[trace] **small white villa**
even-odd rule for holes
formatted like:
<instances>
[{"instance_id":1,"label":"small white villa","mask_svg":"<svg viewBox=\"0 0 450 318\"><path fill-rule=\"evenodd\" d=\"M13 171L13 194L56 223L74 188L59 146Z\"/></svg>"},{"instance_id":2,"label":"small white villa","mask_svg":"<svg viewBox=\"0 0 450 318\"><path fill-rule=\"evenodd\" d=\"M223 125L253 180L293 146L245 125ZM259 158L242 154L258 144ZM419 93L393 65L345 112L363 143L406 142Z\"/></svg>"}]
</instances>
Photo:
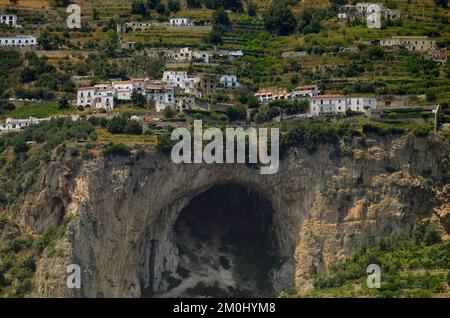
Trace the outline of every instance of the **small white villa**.
<instances>
[{"instance_id":1,"label":"small white villa","mask_svg":"<svg viewBox=\"0 0 450 318\"><path fill-rule=\"evenodd\" d=\"M366 113L370 109L377 109L377 99L370 97L351 98L341 95L319 95L311 98L310 103L310 113L316 116L321 114L332 113L337 114L344 113L349 110Z\"/></svg>"},{"instance_id":2,"label":"small white villa","mask_svg":"<svg viewBox=\"0 0 450 318\"><path fill-rule=\"evenodd\" d=\"M83 87L78 89L77 96L77 106L85 107L89 107L97 109L114 110L114 89L110 87L99 87L93 86L95 87Z\"/></svg>"},{"instance_id":3,"label":"small white villa","mask_svg":"<svg viewBox=\"0 0 450 318\"><path fill-rule=\"evenodd\" d=\"M194 25L190 18L171 18L169 22L169 26L174 27L189 27Z\"/></svg>"},{"instance_id":4,"label":"small white villa","mask_svg":"<svg viewBox=\"0 0 450 318\"><path fill-rule=\"evenodd\" d=\"M5 24L11 27L17 28L21 28L21 27L17 22L17 16L13 14L3 14L5 15L0 15L0 23Z\"/></svg>"},{"instance_id":5,"label":"small white villa","mask_svg":"<svg viewBox=\"0 0 450 318\"><path fill-rule=\"evenodd\" d=\"M0 125L0 133L5 133L13 131L19 131L31 125L38 124L43 121L46 121L51 119L49 118L45 118L41 119L34 117L31 116L26 119L21 119L7 118L5 122L1 122Z\"/></svg>"},{"instance_id":6,"label":"small white villa","mask_svg":"<svg viewBox=\"0 0 450 318\"><path fill-rule=\"evenodd\" d=\"M15 47L19 48L24 47L29 47L36 46L37 44L37 40L34 36L30 36L26 35L25 36L21 35L15 35L17 36L9 37L0 37L0 47Z\"/></svg>"},{"instance_id":7,"label":"small white villa","mask_svg":"<svg viewBox=\"0 0 450 318\"><path fill-rule=\"evenodd\" d=\"M220 82L224 87L226 89L234 89L240 87L241 85L238 81L237 76L235 75L224 75L220 78Z\"/></svg>"},{"instance_id":8,"label":"small white villa","mask_svg":"<svg viewBox=\"0 0 450 318\"><path fill-rule=\"evenodd\" d=\"M186 73L188 72L180 71L182 72L172 71L164 71L162 82L165 83L168 87L177 88L183 90L188 94L195 94L197 90L198 86L200 82L200 76L191 76Z\"/></svg>"},{"instance_id":9,"label":"small white villa","mask_svg":"<svg viewBox=\"0 0 450 318\"><path fill-rule=\"evenodd\" d=\"M154 101L155 103L156 111L159 112L165 109L166 107L174 105L175 99L174 89L162 83L149 83L145 88L145 95L148 101Z\"/></svg>"}]
</instances>

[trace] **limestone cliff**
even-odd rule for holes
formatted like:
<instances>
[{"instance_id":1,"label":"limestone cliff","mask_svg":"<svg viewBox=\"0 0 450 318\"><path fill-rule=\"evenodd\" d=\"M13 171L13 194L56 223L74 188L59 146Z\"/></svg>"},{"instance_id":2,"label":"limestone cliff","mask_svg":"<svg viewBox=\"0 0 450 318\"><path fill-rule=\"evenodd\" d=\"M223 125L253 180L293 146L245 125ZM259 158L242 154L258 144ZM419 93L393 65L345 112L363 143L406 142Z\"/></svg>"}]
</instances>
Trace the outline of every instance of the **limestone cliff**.
<instances>
[{"instance_id":1,"label":"limestone cliff","mask_svg":"<svg viewBox=\"0 0 450 318\"><path fill-rule=\"evenodd\" d=\"M312 287L308 275L326 271L334 263L354 253L364 244L372 244L379 238L413 226L419 220L428 219L438 224L444 235L450 230L450 146L436 135L421 139L411 134L400 137L369 140L362 147L356 138L351 147L352 154L343 155L330 145L321 146L317 152L310 154L303 149L291 148L282 161L277 175L261 175L258 169L247 165L176 165L163 155L149 154L145 156L98 158L86 162L80 167L73 165L70 159L52 163L42 174L19 209L10 211L10 216L37 232L43 232L49 225L58 225L67 213L75 216L69 224L64 238L56 242L57 253L45 254L37 265L34 296L79 297L140 297L149 286L156 294L168 290L170 285L167 275L176 273L181 261L181 254L175 242L174 226L182 210L195 198L218 184L239 184L269 201L273 209L273 221L274 238L280 263L270 272L275 291L296 287L301 291ZM82 270L82 289L74 290L66 288L66 268L68 264L79 264Z\"/></svg>"}]
</instances>

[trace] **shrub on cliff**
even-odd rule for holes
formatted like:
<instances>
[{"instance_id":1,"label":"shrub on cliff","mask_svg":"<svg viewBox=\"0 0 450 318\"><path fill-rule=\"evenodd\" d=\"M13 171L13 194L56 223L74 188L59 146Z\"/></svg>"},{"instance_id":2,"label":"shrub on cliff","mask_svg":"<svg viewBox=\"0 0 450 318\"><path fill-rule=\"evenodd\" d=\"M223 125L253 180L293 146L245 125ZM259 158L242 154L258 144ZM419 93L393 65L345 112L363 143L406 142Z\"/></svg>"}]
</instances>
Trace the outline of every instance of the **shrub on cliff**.
<instances>
[{"instance_id":1,"label":"shrub on cliff","mask_svg":"<svg viewBox=\"0 0 450 318\"><path fill-rule=\"evenodd\" d=\"M414 134L419 137L424 137L428 136L430 130L429 127L421 126L418 127L414 129Z\"/></svg>"},{"instance_id":2,"label":"shrub on cliff","mask_svg":"<svg viewBox=\"0 0 450 318\"><path fill-rule=\"evenodd\" d=\"M371 122L369 123L364 123L362 127L363 131L365 134L369 133L373 133L382 136L384 136L392 134L402 134L406 131L403 127L395 125L391 125L383 123Z\"/></svg>"},{"instance_id":3,"label":"shrub on cliff","mask_svg":"<svg viewBox=\"0 0 450 318\"><path fill-rule=\"evenodd\" d=\"M130 148L121 143L117 144L115 143L111 143L107 145L103 152L104 156L129 156L131 153Z\"/></svg>"},{"instance_id":4,"label":"shrub on cliff","mask_svg":"<svg viewBox=\"0 0 450 318\"><path fill-rule=\"evenodd\" d=\"M175 142L171 140L171 133L169 132L167 132L162 135L158 137L158 142L156 148L157 151L164 154L169 155L171 152L172 148L175 143Z\"/></svg>"}]
</instances>

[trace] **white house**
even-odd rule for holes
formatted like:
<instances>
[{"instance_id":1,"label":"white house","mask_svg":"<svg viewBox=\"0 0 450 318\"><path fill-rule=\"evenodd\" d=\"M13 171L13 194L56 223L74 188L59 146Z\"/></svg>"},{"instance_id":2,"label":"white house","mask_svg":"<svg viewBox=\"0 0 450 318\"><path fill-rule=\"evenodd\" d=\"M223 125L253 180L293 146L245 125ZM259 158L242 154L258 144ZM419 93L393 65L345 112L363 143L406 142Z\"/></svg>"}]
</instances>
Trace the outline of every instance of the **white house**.
<instances>
[{"instance_id":1,"label":"white house","mask_svg":"<svg viewBox=\"0 0 450 318\"><path fill-rule=\"evenodd\" d=\"M35 37L33 36L28 36L16 35L18 36L8 37L0 37L0 47L20 47L35 46L37 45L37 41Z\"/></svg>"},{"instance_id":2,"label":"white house","mask_svg":"<svg viewBox=\"0 0 450 318\"><path fill-rule=\"evenodd\" d=\"M255 97L257 97L259 102L262 103L270 102L275 100L286 99L290 99L292 98L292 94L290 94L287 90L283 89L276 88L272 89L262 89L255 93Z\"/></svg>"},{"instance_id":3,"label":"white house","mask_svg":"<svg viewBox=\"0 0 450 318\"><path fill-rule=\"evenodd\" d=\"M142 31L150 29L152 25L151 24L150 22L128 22L124 24L117 24L117 33L125 33L129 31L129 30L136 31Z\"/></svg>"},{"instance_id":4,"label":"white house","mask_svg":"<svg viewBox=\"0 0 450 318\"><path fill-rule=\"evenodd\" d=\"M193 54L193 58L200 60L203 60L204 63L209 64L211 60L211 54L209 52L203 51L194 51Z\"/></svg>"},{"instance_id":5,"label":"white house","mask_svg":"<svg viewBox=\"0 0 450 318\"><path fill-rule=\"evenodd\" d=\"M14 131L18 131L27 127L34 124L37 124L43 121L50 120L50 118L47 118L41 119L30 116L26 119L21 119L7 118L5 122L0 123L0 133L4 133Z\"/></svg>"},{"instance_id":6,"label":"white house","mask_svg":"<svg viewBox=\"0 0 450 318\"><path fill-rule=\"evenodd\" d=\"M426 51L435 50L436 48L436 41L433 39L427 37L429 36L393 36L393 37L380 40L380 45L384 47L397 48L403 46L409 50L416 51L422 51L422 52Z\"/></svg>"},{"instance_id":7,"label":"white house","mask_svg":"<svg viewBox=\"0 0 450 318\"><path fill-rule=\"evenodd\" d=\"M148 79L144 78L133 78L129 80L133 82L133 88L134 90L142 93L143 92L148 81Z\"/></svg>"},{"instance_id":8,"label":"white house","mask_svg":"<svg viewBox=\"0 0 450 318\"><path fill-rule=\"evenodd\" d=\"M348 14L344 12L340 13L338 13L338 20L340 21L344 21L344 22L348 21L349 17L348 19Z\"/></svg>"},{"instance_id":9,"label":"white house","mask_svg":"<svg viewBox=\"0 0 450 318\"><path fill-rule=\"evenodd\" d=\"M120 81L114 82L112 83L112 87L118 100L131 100L132 94L134 90L134 81L129 80L131 81Z\"/></svg>"},{"instance_id":10,"label":"white house","mask_svg":"<svg viewBox=\"0 0 450 318\"><path fill-rule=\"evenodd\" d=\"M376 11L376 6L378 6L380 13L384 15L384 18L389 19L397 19L401 17L401 10L397 9L389 9L385 7L382 3L356 3L356 5L344 5L339 8L338 19L341 21L347 21L352 20L356 17L366 17L370 14Z\"/></svg>"},{"instance_id":11,"label":"white house","mask_svg":"<svg viewBox=\"0 0 450 318\"><path fill-rule=\"evenodd\" d=\"M241 85L238 81L237 76L235 75L224 75L220 78L220 82L224 87L226 89L234 89L240 87Z\"/></svg>"},{"instance_id":12,"label":"white house","mask_svg":"<svg viewBox=\"0 0 450 318\"><path fill-rule=\"evenodd\" d=\"M377 109L377 98L369 98L365 97L361 98L348 98L342 95L319 95L311 98L310 103L310 113L316 116L322 114L336 114L345 113L348 109L357 112L362 112L366 113L370 109Z\"/></svg>"},{"instance_id":13,"label":"white house","mask_svg":"<svg viewBox=\"0 0 450 318\"><path fill-rule=\"evenodd\" d=\"M193 26L191 19L187 18L171 18L169 22L169 26L174 27L186 27Z\"/></svg>"},{"instance_id":14,"label":"white house","mask_svg":"<svg viewBox=\"0 0 450 318\"><path fill-rule=\"evenodd\" d=\"M232 59L242 59L244 56L244 54L242 50L238 50L236 51L229 51L228 54L229 58Z\"/></svg>"},{"instance_id":15,"label":"white house","mask_svg":"<svg viewBox=\"0 0 450 318\"><path fill-rule=\"evenodd\" d=\"M200 82L200 76L188 76L187 72L165 71L163 74L162 82L166 83L168 87L177 88L184 91L185 93L194 94L196 93L198 86Z\"/></svg>"},{"instance_id":16,"label":"white house","mask_svg":"<svg viewBox=\"0 0 450 318\"><path fill-rule=\"evenodd\" d=\"M381 12L384 12L384 8L383 4L379 3L357 3L356 5L356 9L359 14L362 15L366 15L372 13L376 12L372 6L372 9L370 13L369 10L371 6L378 5L380 9Z\"/></svg>"},{"instance_id":17,"label":"white house","mask_svg":"<svg viewBox=\"0 0 450 318\"><path fill-rule=\"evenodd\" d=\"M173 88L163 84L156 83L152 83L147 85L145 89L145 94L148 101L154 101L157 112L163 111L166 107L174 105L175 101L175 97Z\"/></svg>"},{"instance_id":18,"label":"white house","mask_svg":"<svg viewBox=\"0 0 450 318\"><path fill-rule=\"evenodd\" d=\"M345 113L346 109L346 97L342 95L319 95L311 98L310 105L310 113L314 115L324 114L331 113L333 114L338 113Z\"/></svg>"},{"instance_id":19,"label":"white house","mask_svg":"<svg viewBox=\"0 0 450 318\"><path fill-rule=\"evenodd\" d=\"M192 62L193 52L190 48L186 47L187 48L182 48L178 51L166 51L165 53L165 57L168 63L188 63Z\"/></svg>"},{"instance_id":20,"label":"white house","mask_svg":"<svg viewBox=\"0 0 450 318\"><path fill-rule=\"evenodd\" d=\"M292 94L293 99L301 98L306 97L313 97L319 95L320 91L317 85L309 85L307 86L303 86L293 89Z\"/></svg>"},{"instance_id":21,"label":"white house","mask_svg":"<svg viewBox=\"0 0 450 318\"><path fill-rule=\"evenodd\" d=\"M271 89L262 89L258 91L255 95L260 103L265 103L270 102L276 100L291 100L303 98L308 98L316 96L320 93L320 91L317 85L310 85L306 86L301 86L296 88L291 91L287 91L286 89L275 88Z\"/></svg>"},{"instance_id":22,"label":"white house","mask_svg":"<svg viewBox=\"0 0 450 318\"><path fill-rule=\"evenodd\" d=\"M361 97L363 98L348 98L347 101L347 109L349 109L356 112L367 112L368 109L376 109L378 105L377 104L377 99L375 98Z\"/></svg>"},{"instance_id":23,"label":"white house","mask_svg":"<svg viewBox=\"0 0 450 318\"><path fill-rule=\"evenodd\" d=\"M175 98L175 107L178 111L182 112L187 109L192 109L196 108L196 97L192 95L183 95L185 96L180 96Z\"/></svg>"},{"instance_id":24,"label":"white house","mask_svg":"<svg viewBox=\"0 0 450 318\"><path fill-rule=\"evenodd\" d=\"M179 72L175 71L166 71L163 73L163 77L162 81L173 87L177 87L181 88L183 86L183 82L188 78L187 72L182 72L184 71Z\"/></svg>"},{"instance_id":25,"label":"white house","mask_svg":"<svg viewBox=\"0 0 450 318\"><path fill-rule=\"evenodd\" d=\"M13 14L7 14L3 15L0 15L0 23L5 24L6 24L11 27L18 28L22 27L21 26L17 24L17 16Z\"/></svg>"},{"instance_id":26,"label":"white house","mask_svg":"<svg viewBox=\"0 0 450 318\"><path fill-rule=\"evenodd\" d=\"M110 87L103 88L93 87L80 87L77 93L77 106L86 107L90 107L98 109L114 110L114 89Z\"/></svg>"}]
</instances>

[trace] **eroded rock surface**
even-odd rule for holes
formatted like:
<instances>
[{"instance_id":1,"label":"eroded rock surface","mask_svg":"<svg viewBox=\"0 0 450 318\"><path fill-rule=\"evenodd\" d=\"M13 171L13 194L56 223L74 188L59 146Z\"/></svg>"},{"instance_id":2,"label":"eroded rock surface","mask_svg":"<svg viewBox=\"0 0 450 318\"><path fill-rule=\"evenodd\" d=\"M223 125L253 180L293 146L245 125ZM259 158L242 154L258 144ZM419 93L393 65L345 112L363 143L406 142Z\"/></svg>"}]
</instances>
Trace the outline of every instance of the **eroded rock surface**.
<instances>
[{"instance_id":1,"label":"eroded rock surface","mask_svg":"<svg viewBox=\"0 0 450 318\"><path fill-rule=\"evenodd\" d=\"M279 173L275 175L261 175L258 169L245 165L174 165L167 156L149 155L143 158L101 158L90 161L75 169L66 161L54 163L44 171L22 207L9 213L17 220L38 232L43 232L48 226L59 224L66 213L75 215L64 238L57 242L57 252L40 260L35 277L35 295L63 297L141 297L149 287L153 294L164 294L172 287L166 277L181 278L177 272L181 263L186 262L179 248L175 228L181 212L195 198L217 185L233 184L242 186L268 201L273 209L271 224L278 258L282 260L270 274L275 292L294 287L303 291L311 288L310 274L326 272L334 262L341 260L355 252L364 244L372 244L379 238L411 227L420 220L427 219L438 224L443 233L449 231L449 172L450 152L448 144L437 137L419 138L409 135L393 139L372 140L365 149L354 140L353 155L343 157L336 155L336 148L328 144L312 155L301 149L291 149L281 163ZM82 289L72 291L66 287L66 268L68 264L80 264L82 271ZM233 281L229 273L224 273L224 280Z\"/></svg>"}]
</instances>

